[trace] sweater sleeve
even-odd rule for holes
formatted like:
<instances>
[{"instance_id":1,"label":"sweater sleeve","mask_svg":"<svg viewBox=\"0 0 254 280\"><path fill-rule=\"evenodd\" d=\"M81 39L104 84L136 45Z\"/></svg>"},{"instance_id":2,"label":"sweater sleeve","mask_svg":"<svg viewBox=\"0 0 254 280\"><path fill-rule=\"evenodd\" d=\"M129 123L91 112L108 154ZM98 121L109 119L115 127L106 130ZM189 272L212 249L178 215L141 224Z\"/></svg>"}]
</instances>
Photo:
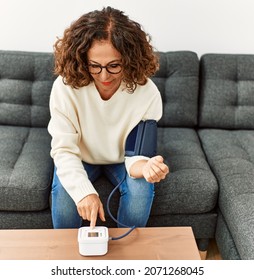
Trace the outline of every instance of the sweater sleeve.
<instances>
[{"instance_id":1,"label":"sweater sleeve","mask_svg":"<svg viewBox=\"0 0 254 280\"><path fill-rule=\"evenodd\" d=\"M67 95L68 88L61 87L54 85L52 89L50 100L50 108L51 118L48 126L48 130L52 137L51 146L51 155L54 161L59 179L63 186L72 198L76 204L87 195L92 194L98 194L90 181L82 163L80 150L78 146L80 139L80 132L77 123L77 118L74 111L64 101L63 95Z\"/></svg>"}]
</instances>

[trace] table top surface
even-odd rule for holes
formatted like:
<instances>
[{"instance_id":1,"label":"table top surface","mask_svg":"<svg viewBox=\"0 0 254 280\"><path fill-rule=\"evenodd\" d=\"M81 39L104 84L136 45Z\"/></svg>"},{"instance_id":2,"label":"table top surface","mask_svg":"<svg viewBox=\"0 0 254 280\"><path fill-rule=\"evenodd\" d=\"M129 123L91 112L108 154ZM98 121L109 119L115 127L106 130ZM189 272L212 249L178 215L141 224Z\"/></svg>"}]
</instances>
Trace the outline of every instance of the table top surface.
<instances>
[{"instance_id":1,"label":"table top surface","mask_svg":"<svg viewBox=\"0 0 254 280\"><path fill-rule=\"evenodd\" d=\"M146 228L137 228L124 238L117 240L110 240L108 244L108 251L106 255L102 256L94 256L86 257L79 254L78 233L78 229L44 229L22 230L0 230L0 259L3 260L64 260L80 260L84 259L101 260L120 260L124 259L135 260L200 260L200 256L191 227L148 227ZM123 228L109 228L109 236L114 237L124 234L129 229Z\"/></svg>"}]
</instances>

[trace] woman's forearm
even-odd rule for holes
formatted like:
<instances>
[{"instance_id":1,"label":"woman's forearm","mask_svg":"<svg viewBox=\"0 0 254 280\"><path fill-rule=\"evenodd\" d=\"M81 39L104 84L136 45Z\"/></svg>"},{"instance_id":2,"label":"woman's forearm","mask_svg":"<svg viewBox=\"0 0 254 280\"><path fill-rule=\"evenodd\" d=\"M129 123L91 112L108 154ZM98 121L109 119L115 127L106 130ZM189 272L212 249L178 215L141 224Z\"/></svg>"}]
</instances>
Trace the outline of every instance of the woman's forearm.
<instances>
[{"instance_id":1,"label":"woman's forearm","mask_svg":"<svg viewBox=\"0 0 254 280\"><path fill-rule=\"evenodd\" d=\"M133 163L131 167L129 172L131 177L138 178L145 178L148 182L152 183L159 182L163 179L165 179L166 175L169 173L169 169L167 165L164 162L164 161L163 157L159 156L154 156L156 157L151 158L148 160L140 160Z\"/></svg>"},{"instance_id":2,"label":"woman's forearm","mask_svg":"<svg viewBox=\"0 0 254 280\"><path fill-rule=\"evenodd\" d=\"M143 168L147 162L149 160L139 160L132 164L132 165L129 172L131 177L136 178L141 178L145 177L143 175Z\"/></svg>"}]
</instances>

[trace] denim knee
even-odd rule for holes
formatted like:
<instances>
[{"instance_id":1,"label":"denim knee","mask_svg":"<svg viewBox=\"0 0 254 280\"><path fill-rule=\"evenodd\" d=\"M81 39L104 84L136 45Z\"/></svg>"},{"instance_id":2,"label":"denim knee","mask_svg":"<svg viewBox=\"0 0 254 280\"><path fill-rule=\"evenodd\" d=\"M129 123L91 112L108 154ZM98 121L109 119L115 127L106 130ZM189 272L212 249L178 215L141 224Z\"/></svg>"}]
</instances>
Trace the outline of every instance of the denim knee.
<instances>
[{"instance_id":1,"label":"denim knee","mask_svg":"<svg viewBox=\"0 0 254 280\"><path fill-rule=\"evenodd\" d=\"M142 178L138 179L134 179L128 176L127 176L126 180L120 188L120 194L121 192L118 214L118 220L122 223L126 225L131 226L145 227L149 218L154 196L154 185L148 182Z\"/></svg>"}]
</instances>

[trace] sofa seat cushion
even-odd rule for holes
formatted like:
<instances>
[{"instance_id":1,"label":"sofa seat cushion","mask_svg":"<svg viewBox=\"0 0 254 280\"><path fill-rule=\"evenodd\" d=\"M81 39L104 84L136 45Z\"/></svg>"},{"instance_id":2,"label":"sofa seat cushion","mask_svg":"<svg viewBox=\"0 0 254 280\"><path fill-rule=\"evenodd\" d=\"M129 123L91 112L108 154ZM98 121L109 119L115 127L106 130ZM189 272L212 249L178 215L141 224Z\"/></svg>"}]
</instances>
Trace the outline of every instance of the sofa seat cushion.
<instances>
[{"instance_id":1,"label":"sofa seat cushion","mask_svg":"<svg viewBox=\"0 0 254 280\"><path fill-rule=\"evenodd\" d=\"M254 131L248 130L235 130L235 131L211 129L204 129L199 132L202 142L212 169L217 177L220 189L219 204L220 210L227 223L229 229L233 238L238 251L242 259L254 258L254 253L252 247L254 236L254 163Z\"/></svg>"},{"instance_id":2,"label":"sofa seat cushion","mask_svg":"<svg viewBox=\"0 0 254 280\"><path fill-rule=\"evenodd\" d=\"M207 163L196 130L189 128L158 128L158 154L163 155L170 169L170 173L166 178L166 179L155 185L155 199L151 214L154 215L179 214L190 214L205 213L213 210L216 204L218 192L218 188L216 180Z\"/></svg>"},{"instance_id":3,"label":"sofa seat cushion","mask_svg":"<svg viewBox=\"0 0 254 280\"><path fill-rule=\"evenodd\" d=\"M51 187L52 174L53 164L49 154L50 150L50 137L46 129L47 128L36 128L7 126L0 126L0 167L0 211L36 211L46 209L49 205L49 195Z\"/></svg>"}]
</instances>

